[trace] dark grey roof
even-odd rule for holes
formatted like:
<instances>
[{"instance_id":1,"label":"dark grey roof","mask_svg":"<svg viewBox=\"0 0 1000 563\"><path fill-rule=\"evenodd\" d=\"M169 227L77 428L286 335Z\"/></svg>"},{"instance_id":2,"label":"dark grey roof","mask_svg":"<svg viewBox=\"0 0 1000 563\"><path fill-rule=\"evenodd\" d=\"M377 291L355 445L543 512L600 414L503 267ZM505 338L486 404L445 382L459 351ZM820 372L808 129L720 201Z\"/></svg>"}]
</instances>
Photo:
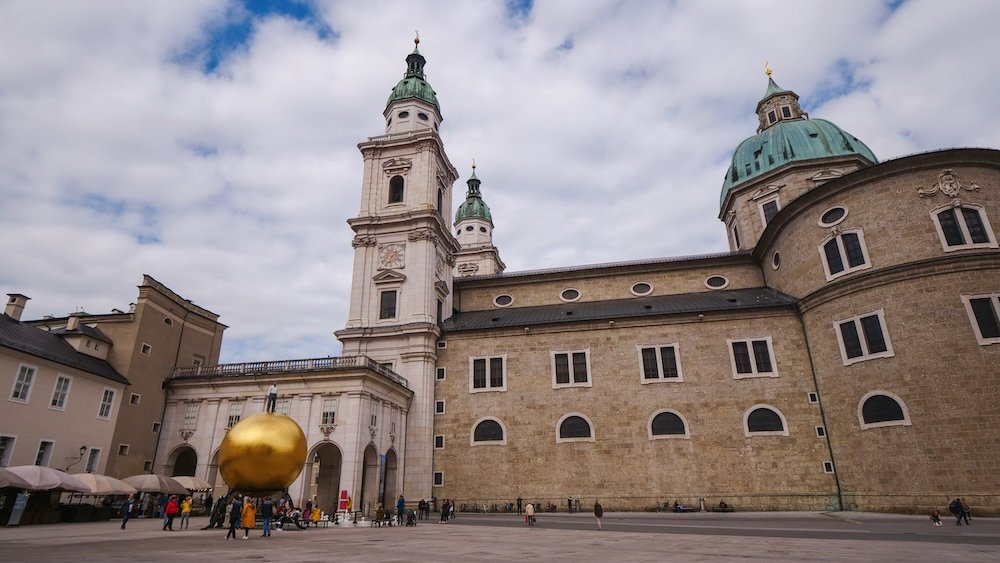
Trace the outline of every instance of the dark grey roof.
<instances>
[{"instance_id":1,"label":"dark grey roof","mask_svg":"<svg viewBox=\"0 0 1000 563\"><path fill-rule=\"evenodd\" d=\"M81 335L113 345L113 341L103 334L98 328L87 325L81 325L77 328L72 330L68 330L64 327L59 328L55 328L50 331L53 334L64 336L69 335Z\"/></svg>"},{"instance_id":2,"label":"dark grey roof","mask_svg":"<svg viewBox=\"0 0 1000 563\"><path fill-rule=\"evenodd\" d=\"M771 288L757 288L713 291L650 297L517 308L461 312L441 323L445 332L454 331L598 320L610 320L650 316L777 307L790 307L798 303L796 299Z\"/></svg>"},{"instance_id":3,"label":"dark grey roof","mask_svg":"<svg viewBox=\"0 0 1000 563\"><path fill-rule=\"evenodd\" d=\"M77 351L59 335L29 325L15 320L6 314L0 314L0 346L15 350L96 375L109 380L129 385L128 379L116 371L108 362Z\"/></svg>"}]
</instances>

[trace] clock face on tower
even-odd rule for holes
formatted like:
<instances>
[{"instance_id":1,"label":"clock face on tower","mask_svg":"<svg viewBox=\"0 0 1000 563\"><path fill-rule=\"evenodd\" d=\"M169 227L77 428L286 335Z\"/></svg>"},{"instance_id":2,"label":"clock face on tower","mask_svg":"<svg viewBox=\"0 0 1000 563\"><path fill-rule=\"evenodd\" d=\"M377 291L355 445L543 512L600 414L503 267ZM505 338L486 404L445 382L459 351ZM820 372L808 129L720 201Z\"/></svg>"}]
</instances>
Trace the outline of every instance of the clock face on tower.
<instances>
[{"instance_id":1,"label":"clock face on tower","mask_svg":"<svg viewBox=\"0 0 1000 563\"><path fill-rule=\"evenodd\" d=\"M399 269L404 267L404 244L388 244L379 246L378 253L378 269Z\"/></svg>"}]
</instances>

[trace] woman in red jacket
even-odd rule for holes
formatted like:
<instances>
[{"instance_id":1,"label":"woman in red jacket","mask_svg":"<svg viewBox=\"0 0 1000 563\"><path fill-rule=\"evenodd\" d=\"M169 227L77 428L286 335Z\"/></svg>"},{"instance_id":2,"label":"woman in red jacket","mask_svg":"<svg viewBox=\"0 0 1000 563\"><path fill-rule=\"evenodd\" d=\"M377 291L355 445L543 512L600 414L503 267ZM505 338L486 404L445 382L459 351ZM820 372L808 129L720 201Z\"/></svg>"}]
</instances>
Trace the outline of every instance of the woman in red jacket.
<instances>
[{"instance_id":1,"label":"woman in red jacket","mask_svg":"<svg viewBox=\"0 0 1000 563\"><path fill-rule=\"evenodd\" d=\"M168 530L173 531L172 524L175 517L179 513L179 508L176 496L171 494L165 510L166 520L163 527L163 530Z\"/></svg>"}]
</instances>

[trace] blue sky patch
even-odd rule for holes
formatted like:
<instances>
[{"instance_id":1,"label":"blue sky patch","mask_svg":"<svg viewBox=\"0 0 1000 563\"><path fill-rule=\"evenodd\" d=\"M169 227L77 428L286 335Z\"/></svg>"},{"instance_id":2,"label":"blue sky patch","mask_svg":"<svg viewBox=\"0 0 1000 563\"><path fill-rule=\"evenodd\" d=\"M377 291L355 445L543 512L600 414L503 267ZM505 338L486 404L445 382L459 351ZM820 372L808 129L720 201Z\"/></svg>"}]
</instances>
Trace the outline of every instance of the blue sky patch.
<instances>
[{"instance_id":1,"label":"blue sky patch","mask_svg":"<svg viewBox=\"0 0 1000 563\"><path fill-rule=\"evenodd\" d=\"M821 106L831 99L845 96L857 90L866 90L870 85L870 81L857 77L857 71L864 65L841 58L836 61L833 66L833 72L830 78L826 79L818 85L817 89L803 101L803 106L809 111Z\"/></svg>"}]
</instances>

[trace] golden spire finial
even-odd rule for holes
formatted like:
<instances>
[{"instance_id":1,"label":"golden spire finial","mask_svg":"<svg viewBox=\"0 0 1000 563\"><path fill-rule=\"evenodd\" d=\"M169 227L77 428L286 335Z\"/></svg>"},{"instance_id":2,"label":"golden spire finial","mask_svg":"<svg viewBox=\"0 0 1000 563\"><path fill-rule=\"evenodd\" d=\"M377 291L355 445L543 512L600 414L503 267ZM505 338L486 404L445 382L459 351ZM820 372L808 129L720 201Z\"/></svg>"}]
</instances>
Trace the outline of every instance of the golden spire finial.
<instances>
[{"instance_id":1,"label":"golden spire finial","mask_svg":"<svg viewBox=\"0 0 1000 563\"><path fill-rule=\"evenodd\" d=\"M767 61L765 64L765 73L768 78L770 78L772 73L772 70Z\"/></svg>"},{"instance_id":2,"label":"golden spire finial","mask_svg":"<svg viewBox=\"0 0 1000 563\"><path fill-rule=\"evenodd\" d=\"M415 30L415 36L414 41L416 47L417 44L418 46L420 41L419 34L419 30Z\"/></svg>"}]
</instances>

